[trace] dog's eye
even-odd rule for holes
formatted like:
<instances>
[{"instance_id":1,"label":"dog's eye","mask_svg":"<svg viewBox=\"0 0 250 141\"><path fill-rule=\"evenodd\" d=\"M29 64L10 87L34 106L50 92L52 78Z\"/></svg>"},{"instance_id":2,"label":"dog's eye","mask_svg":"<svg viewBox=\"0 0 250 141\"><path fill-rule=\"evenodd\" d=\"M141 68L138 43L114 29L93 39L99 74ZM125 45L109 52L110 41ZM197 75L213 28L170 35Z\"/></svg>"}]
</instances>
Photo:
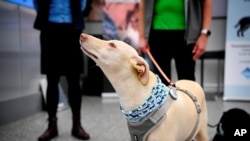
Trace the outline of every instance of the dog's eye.
<instances>
[{"instance_id":1,"label":"dog's eye","mask_svg":"<svg viewBox=\"0 0 250 141\"><path fill-rule=\"evenodd\" d=\"M109 44L112 48L116 48L116 45L112 42L109 43Z\"/></svg>"}]
</instances>

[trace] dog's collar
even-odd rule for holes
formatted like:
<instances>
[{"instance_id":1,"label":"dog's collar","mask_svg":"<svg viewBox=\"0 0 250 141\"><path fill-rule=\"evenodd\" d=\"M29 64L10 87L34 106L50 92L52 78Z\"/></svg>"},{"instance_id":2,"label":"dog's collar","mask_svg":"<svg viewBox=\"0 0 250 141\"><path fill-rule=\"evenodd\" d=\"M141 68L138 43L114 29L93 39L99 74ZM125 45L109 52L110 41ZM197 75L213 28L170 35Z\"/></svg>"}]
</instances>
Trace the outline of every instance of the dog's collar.
<instances>
[{"instance_id":1,"label":"dog's collar","mask_svg":"<svg viewBox=\"0 0 250 141\"><path fill-rule=\"evenodd\" d=\"M141 121L146 117L153 111L156 110L162 106L167 99L168 96L170 91L168 87L166 87L166 85L162 83L158 75L156 75L157 77L157 83L153 88L152 90L152 94L148 97L146 101L139 106L139 107L135 109L130 111L126 111L121 105L120 108L120 109L125 116L127 120L128 120L131 122L137 122Z\"/></svg>"}]
</instances>

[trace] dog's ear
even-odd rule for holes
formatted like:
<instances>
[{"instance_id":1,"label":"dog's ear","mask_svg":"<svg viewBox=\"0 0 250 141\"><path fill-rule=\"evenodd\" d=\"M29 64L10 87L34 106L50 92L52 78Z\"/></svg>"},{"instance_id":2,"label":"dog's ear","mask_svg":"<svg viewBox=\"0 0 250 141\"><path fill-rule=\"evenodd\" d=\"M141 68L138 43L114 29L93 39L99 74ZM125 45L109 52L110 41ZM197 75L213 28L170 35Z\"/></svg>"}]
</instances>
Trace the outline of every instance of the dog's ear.
<instances>
[{"instance_id":1,"label":"dog's ear","mask_svg":"<svg viewBox=\"0 0 250 141\"><path fill-rule=\"evenodd\" d=\"M149 80L149 67L147 63L142 57L138 56L139 57L132 57L130 60L130 62L132 66L136 71L137 73L137 77L140 82L144 85L148 85L147 84Z\"/></svg>"}]
</instances>

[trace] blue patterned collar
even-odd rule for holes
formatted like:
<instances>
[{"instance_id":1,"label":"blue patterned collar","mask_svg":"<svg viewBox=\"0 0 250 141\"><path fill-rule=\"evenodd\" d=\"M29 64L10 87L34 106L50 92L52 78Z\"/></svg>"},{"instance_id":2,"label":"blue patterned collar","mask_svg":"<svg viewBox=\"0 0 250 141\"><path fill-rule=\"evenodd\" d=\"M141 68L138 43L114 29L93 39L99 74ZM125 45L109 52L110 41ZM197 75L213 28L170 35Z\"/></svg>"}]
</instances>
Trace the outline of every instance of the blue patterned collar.
<instances>
[{"instance_id":1,"label":"blue patterned collar","mask_svg":"<svg viewBox=\"0 0 250 141\"><path fill-rule=\"evenodd\" d=\"M127 120L128 120L131 122L137 122L141 121L153 111L161 107L167 99L167 98L169 94L169 88L167 88L165 84L162 83L158 75L156 75L157 79L157 84L154 86L152 90L152 94L147 98L147 100L138 107L136 109L129 111L124 110L121 105L120 108L120 109L125 116Z\"/></svg>"}]
</instances>

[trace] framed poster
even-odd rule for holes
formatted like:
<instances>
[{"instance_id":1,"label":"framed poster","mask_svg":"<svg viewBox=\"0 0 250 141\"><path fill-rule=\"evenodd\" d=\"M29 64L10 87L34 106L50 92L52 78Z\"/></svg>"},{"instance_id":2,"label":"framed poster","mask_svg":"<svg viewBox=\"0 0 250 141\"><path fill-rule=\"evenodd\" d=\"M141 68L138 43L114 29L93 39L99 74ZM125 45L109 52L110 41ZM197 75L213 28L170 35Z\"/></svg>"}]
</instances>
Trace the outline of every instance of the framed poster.
<instances>
[{"instance_id":1,"label":"framed poster","mask_svg":"<svg viewBox=\"0 0 250 141\"><path fill-rule=\"evenodd\" d=\"M139 10L139 0L106 0L104 5L103 8L103 21L102 19L103 25L103 38L109 40L114 39L123 41L127 43L136 48L138 47L139 39L139 16L138 18Z\"/></svg>"}]
</instances>

